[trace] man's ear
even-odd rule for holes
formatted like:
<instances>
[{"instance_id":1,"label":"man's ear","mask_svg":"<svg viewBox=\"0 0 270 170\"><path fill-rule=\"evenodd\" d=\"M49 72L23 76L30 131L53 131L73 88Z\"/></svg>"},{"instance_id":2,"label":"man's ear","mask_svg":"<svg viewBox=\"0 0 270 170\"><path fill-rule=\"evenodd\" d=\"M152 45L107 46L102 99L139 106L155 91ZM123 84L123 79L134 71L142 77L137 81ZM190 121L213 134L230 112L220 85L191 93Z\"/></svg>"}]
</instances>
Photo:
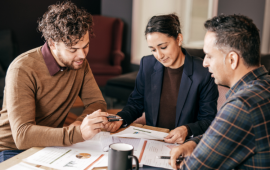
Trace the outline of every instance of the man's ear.
<instances>
[{"instance_id":1,"label":"man's ear","mask_svg":"<svg viewBox=\"0 0 270 170\"><path fill-rule=\"evenodd\" d=\"M230 65L230 66L232 70L236 70L239 64L240 56L235 52L231 52L228 54L228 58Z\"/></svg>"},{"instance_id":2,"label":"man's ear","mask_svg":"<svg viewBox=\"0 0 270 170\"><path fill-rule=\"evenodd\" d=\"M49 46L51 50L55 50L56 49L56 45L54 41L50 38L48 41L48 46Z\"/></svg>"}]
</instances>

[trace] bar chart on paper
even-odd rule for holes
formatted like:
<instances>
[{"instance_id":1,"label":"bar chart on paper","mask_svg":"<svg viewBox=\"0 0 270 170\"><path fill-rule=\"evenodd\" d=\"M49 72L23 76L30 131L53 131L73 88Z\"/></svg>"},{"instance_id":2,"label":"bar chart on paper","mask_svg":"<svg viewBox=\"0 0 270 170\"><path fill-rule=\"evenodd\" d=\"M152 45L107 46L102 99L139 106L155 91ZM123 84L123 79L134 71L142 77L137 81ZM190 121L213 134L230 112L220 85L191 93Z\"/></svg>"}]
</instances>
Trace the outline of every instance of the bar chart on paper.
<instances>
[{"instance_id":1,"label":"bar chart on paper","mask_svg":"<svg viewBox=\"0 0 270 170\"><path fill-rule=\"evenodd\" d=\"M65 147L47 147L25 159L24 160L24 161L35 164L39 165L43 165L49 167L59 169L77 170L82 169L92 169L93 165L99 161L104 155L100 153L86 152L88 151L69 149L71 148Z\"/></svg>"},{"instance_id":2,"label":"bar chart on paper","mask_svg":"<svg viewBox=\"0 0 270 170\"><path fill-rule=\"evenodd\" d=\"M29 157L29 160L30 158L32 162L33 161L46 164L51 164L55 162L57 160L66 155L72 151L71 149L59 148L54 148L52 149L46 148L42 150L44 151L37 154L34 156ZM26 161L28 159L27 157Z\"/></svg>"}]
</instances>

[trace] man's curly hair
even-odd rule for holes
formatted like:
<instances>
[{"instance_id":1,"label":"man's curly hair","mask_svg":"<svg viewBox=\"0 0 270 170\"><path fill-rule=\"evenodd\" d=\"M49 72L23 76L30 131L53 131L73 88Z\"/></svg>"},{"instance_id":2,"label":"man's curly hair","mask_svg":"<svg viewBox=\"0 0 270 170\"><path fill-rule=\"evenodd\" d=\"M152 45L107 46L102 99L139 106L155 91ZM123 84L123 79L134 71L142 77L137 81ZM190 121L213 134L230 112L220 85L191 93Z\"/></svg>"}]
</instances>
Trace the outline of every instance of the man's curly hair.
<instances>
[{"instance_id":1,"label":"man's curly hair","mask_svg":"<svg viewBox=\"0 0 270 170\"><path fill-rule=\"evenodd\" d=\"M244 60L247 66L260 66L260 38L258 29L251 19L245 16L241 15L221 15L206 21L204 25L207 30L216 34L216 44L214 44L224 52L228 52L233 51L237 52Z\"/></svg>"},{"instance_id":2,"label":"man's curly hair","mask_svg":"<svg viewBox=\"0 0 270 170\"><path fill-rule=\"evenodd\" d=\"M47 42L50 38L54 41L57 42L63 41L66 46L70 47L78 43L79 40L89 31L90 37L94 36L93 29L93 20L91 15L83 9L79 9L74 3L69 1L55 4L48 7L48 10L38 22L38 29L42 34Z\"/></svg>"}]
</instances>

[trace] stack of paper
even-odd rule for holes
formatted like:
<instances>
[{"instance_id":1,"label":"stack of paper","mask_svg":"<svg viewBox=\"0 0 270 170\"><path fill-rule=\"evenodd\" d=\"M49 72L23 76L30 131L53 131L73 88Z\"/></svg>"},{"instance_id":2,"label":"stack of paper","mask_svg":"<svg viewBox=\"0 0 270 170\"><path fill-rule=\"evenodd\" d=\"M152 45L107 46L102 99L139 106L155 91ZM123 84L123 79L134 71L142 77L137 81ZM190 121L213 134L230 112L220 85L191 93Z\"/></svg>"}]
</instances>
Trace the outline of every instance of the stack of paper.
<instances>
[{"instance_id":1,"label":"stack of paper","mask_svg":"<svg viewBox=\"0 0 270 170\"><path fill-rule=\"evenodd\" d=\"M139 160L140 166L145 165L170 169L172 167L168 164L168 160L157 159L156 156L170 156L170 152L171 148L176 145L157 141L147 140L145 139L164 140L162 139L168 135L168 133L161 132L130 126L130 127L121 132L112 135L108 132L101 132L91 139L68 147L47 147L43 149L29 157L23 160L31 163L41 165L57 169L68 169L66 170L85 169L90 170L96 167L108 167L108 152L103 152L107 150L109 145L113 143L124 143L131 144L134 148L134 154ZM132 163L135 165L135 162Z\"/></svg>"}]
</instances>

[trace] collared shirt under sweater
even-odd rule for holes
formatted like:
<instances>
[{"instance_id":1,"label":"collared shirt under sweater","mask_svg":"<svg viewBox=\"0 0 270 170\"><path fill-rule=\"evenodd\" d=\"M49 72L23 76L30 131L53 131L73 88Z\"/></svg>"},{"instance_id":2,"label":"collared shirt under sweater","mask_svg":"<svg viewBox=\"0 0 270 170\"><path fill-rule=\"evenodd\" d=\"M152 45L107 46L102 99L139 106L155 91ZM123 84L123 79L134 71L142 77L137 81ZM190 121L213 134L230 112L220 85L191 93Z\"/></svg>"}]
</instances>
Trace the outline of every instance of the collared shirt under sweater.
<instances>
[{"instance_id":1,"label":"collared shirt under sweater","mask_svg":"<svg viewBox=\"0 0 270 170\"><path fill-rule=\"evenodd\" d=\"M0 151L6 150L27 149L36 146L68 146L78 142L82 142L83 140L79 126L74 126L62 127L66 117L78 96L80 96L85 106L85 110L77 120L82 121L87 114L99 109L106 111L106 103L94 78L91 70L87 61L84 62L82 68L78 70L64 69L59 66L53 57L46 42L42 47L35 48L18 56L11 64L7 72L5 86L3 107L0 113Z\"/></svg>"}]
</instances>

